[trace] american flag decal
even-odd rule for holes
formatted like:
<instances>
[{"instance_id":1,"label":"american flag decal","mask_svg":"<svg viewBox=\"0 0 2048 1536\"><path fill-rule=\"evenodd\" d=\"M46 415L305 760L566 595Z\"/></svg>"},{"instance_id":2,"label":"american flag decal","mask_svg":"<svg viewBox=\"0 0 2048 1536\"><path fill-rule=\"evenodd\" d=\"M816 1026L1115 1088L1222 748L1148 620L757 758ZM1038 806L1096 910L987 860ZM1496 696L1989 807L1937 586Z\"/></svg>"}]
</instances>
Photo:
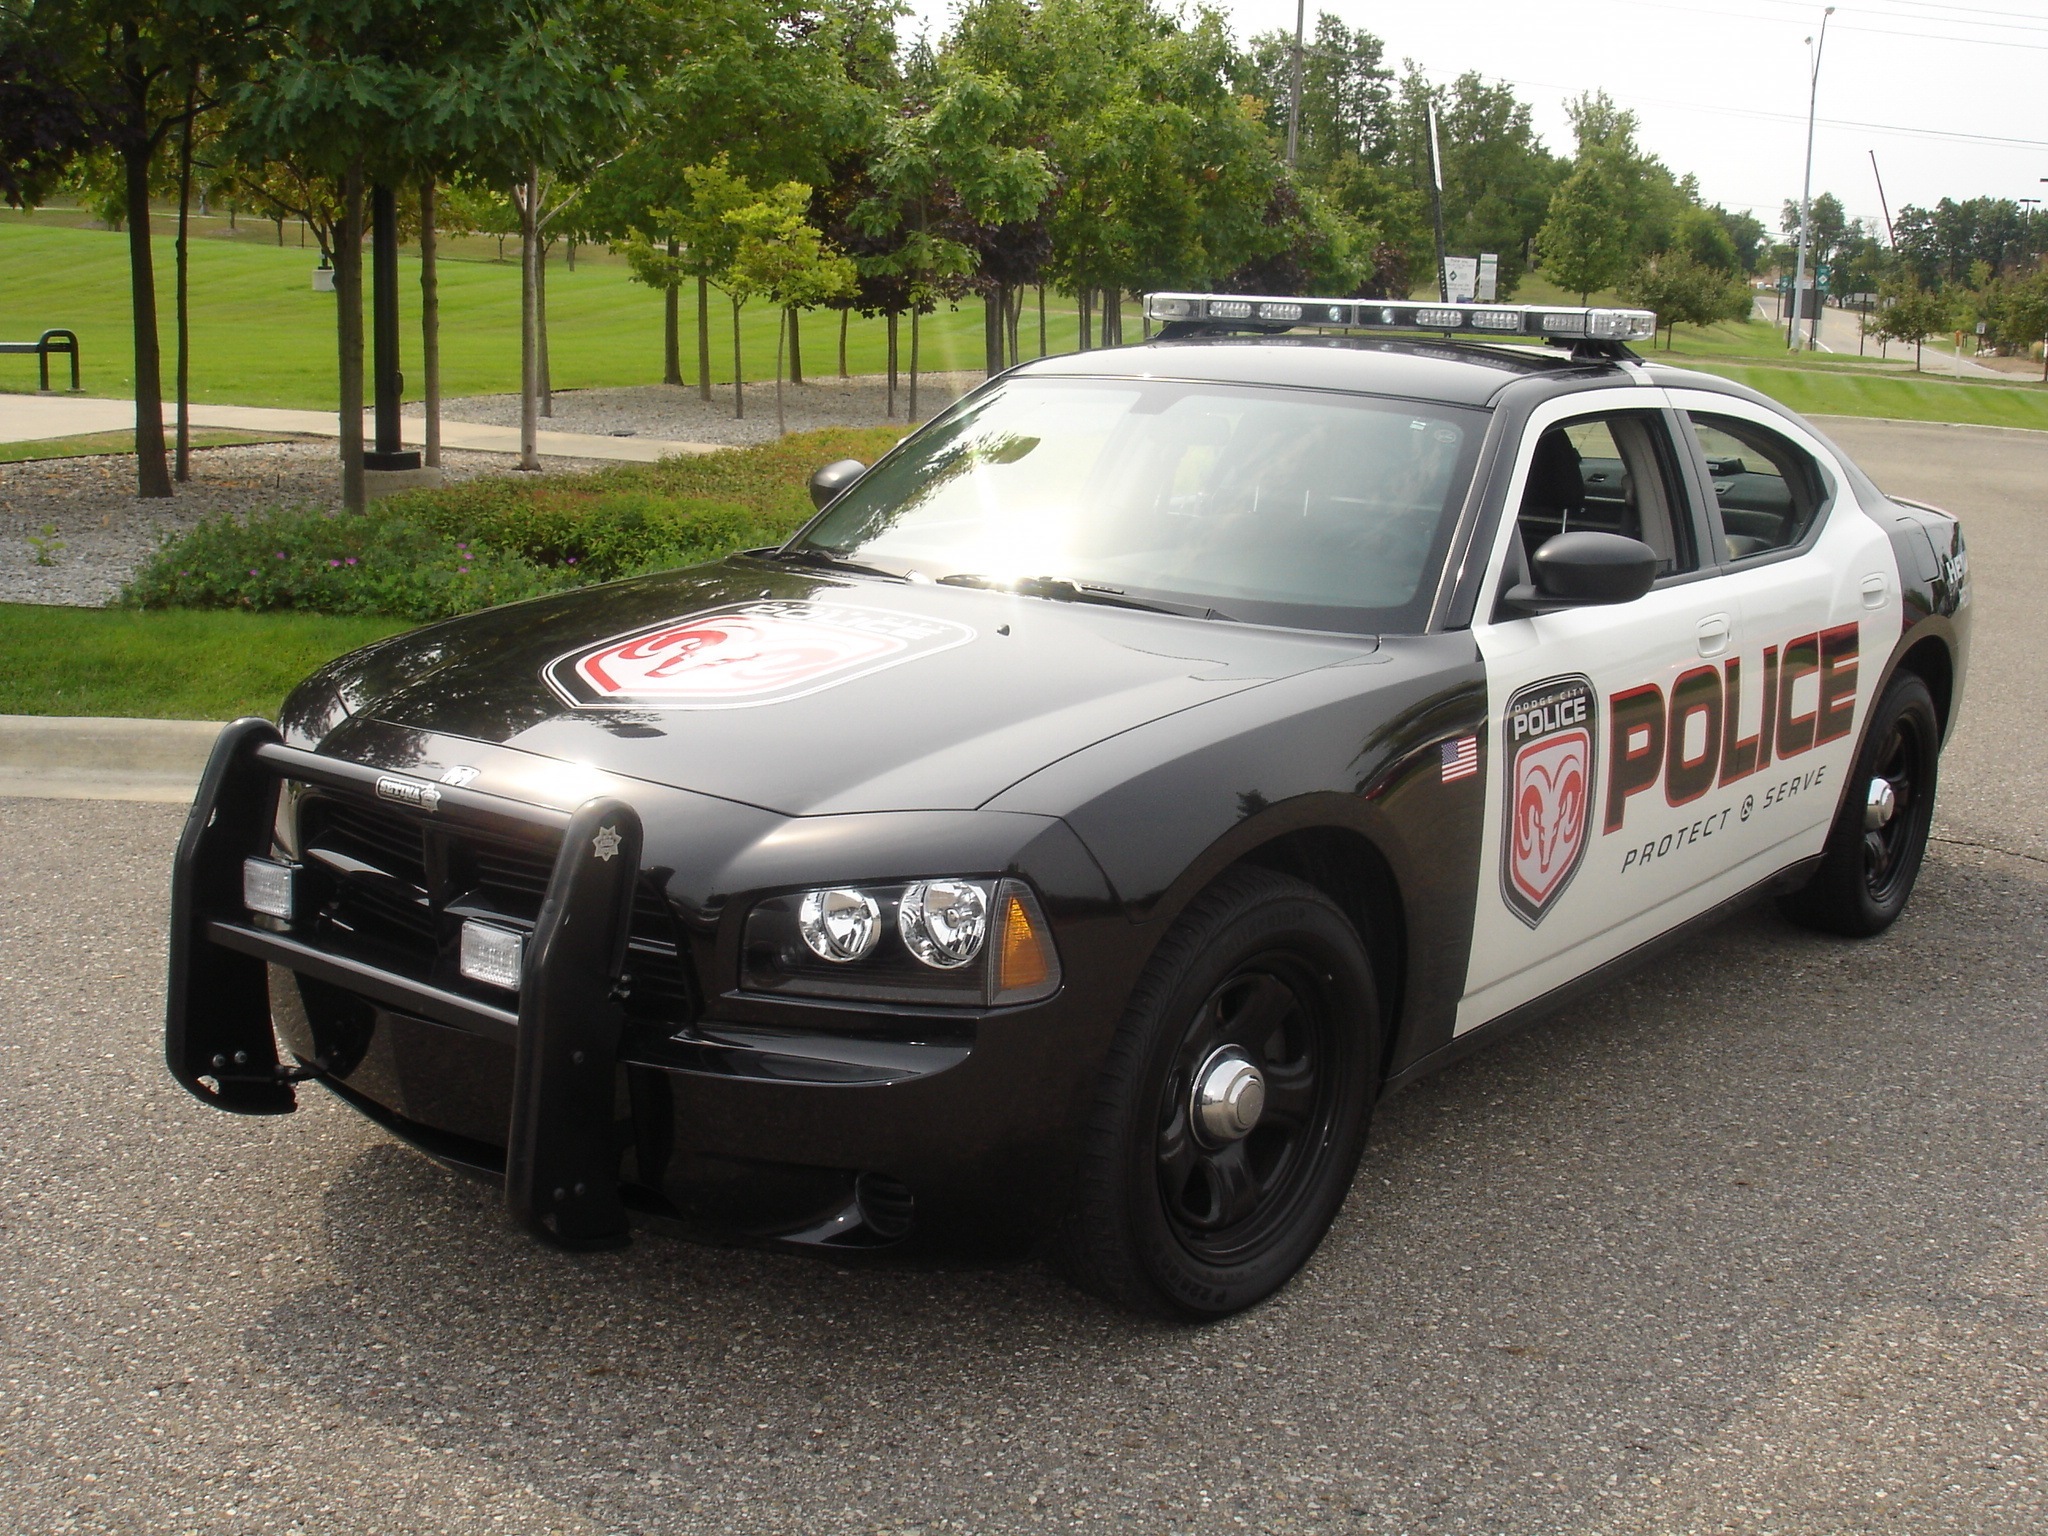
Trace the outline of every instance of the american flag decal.
<instances>
[{"instance_id":1,"label":"american flag decal","mask_svg":"<svg viewBox=\"0 0 2048 1536\"><path fill-rule=\"evenodd\" d=\"M1467 735L1441 743L1442 759L1442 782L1449 783L1476 775L1479 767L1477 736Z\"/></svg>"}]
</instances>

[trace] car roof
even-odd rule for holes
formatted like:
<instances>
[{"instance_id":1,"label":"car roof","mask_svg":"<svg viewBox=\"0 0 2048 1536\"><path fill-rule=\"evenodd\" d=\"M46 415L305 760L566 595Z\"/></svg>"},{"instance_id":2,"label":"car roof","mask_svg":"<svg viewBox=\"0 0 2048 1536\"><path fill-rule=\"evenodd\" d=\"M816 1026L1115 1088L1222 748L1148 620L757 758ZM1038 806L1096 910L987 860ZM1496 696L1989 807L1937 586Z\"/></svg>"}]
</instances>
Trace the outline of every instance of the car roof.
<instances>
[{"instance_id":1,"label":"car roof","mask_svg":"<svg viewBox=\"0 0 2048 1536\"><path fill-rule=\"evenodd\" d=\"M1611 362L1574 360L1568 353L1537 348L1367 336L1275 335L1225 335L1182 338L1058 355L1026 363L1017 371L1035 376L1150 377L1339 390L1484 407L1506 386L1522 378L1569 373L1612 375L1617 369Z\"/></svg>"}]
</instances>

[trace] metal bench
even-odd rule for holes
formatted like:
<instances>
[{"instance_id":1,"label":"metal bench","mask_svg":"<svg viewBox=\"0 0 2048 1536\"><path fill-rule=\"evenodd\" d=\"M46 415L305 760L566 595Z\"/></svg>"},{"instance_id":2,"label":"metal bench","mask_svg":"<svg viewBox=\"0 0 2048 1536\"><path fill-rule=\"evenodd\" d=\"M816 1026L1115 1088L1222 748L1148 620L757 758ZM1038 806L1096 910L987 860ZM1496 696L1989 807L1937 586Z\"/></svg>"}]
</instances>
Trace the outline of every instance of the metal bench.
<instances>
[{"instance_id":1,"label":"metal bench","mask_svg":"<svg viewBox=\"0 0 2048 1536\"><path fill-rule=\"evenodd\" d=\"M74 332L64 329L45 330L37 342L0 342L0 355L36 355L39 361L40 389L49 393L49 357L53 353L70 355L71 389L76 392L81 388L78 338Z\"/></svg>"}]
</instances>

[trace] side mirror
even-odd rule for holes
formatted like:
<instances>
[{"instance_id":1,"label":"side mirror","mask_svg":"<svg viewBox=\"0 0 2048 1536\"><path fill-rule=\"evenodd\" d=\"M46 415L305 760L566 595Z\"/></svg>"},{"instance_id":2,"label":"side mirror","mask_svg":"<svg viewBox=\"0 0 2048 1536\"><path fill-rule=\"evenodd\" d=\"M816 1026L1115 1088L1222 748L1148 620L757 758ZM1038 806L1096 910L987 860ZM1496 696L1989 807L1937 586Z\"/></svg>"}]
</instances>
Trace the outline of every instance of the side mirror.
<instances>
[{"instance_id":1,"label":"side mirror","mask_svg":"<svg viewBox=\"0 0 2048 1536\"><path fill-rule=\"evenodd\" d=\"M821 511L865 472L867 466L857 460L844 459L826 464L814 472L809 481L809 493L815 508Z\"/></svg>"},{"instance_id":2,"label":"side mirror","mask_svg":"<svg viewBox=\"0 0 2048 1536\"><path fill-rule=\"evenodd\" d=\"M1630 537L1594 531L1560 533L1545 541L1532 557L1533 583L1513 588L1504 595L1506 603L1526 613L1544 613L1570 607L1629 603L1647 593L1657 576L1658 557L1648 545Z\"/></svg>"}]
</instances>

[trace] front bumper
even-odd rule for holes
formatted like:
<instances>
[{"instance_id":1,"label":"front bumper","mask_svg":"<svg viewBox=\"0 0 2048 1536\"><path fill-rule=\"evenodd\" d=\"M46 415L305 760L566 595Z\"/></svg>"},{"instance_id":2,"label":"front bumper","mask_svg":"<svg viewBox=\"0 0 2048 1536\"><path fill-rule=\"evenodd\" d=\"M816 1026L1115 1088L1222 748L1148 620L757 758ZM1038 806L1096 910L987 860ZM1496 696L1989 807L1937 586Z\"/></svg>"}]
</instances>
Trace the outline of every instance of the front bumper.
<instances>
[{"instance_id":1,"label":"front bumper","mask_svg":"<svg viewBox=\"0 0 2048 1536\"><path fill-rule=\"evenodd\" d=\"M174 878L166 1055L174 1077L202 1100L237 1113L284 1113L295 1107L294 1083L314 1079L430 1155L502 1181L510 1211L535 1233L570 1245L620 1242L637 1213L684 1217L786 1239L859 1245L901 1236L913 1203L920 1218L983 1217L1056 1201L1066 1181L1076 1118L1117 1012L1087 1005L1131 951L1126 927L1085 855L1065 860L1049 891L1070 985L1050 1001L1015 1009L886 1012L786 1007L717 997L682 1029L652 1026L633 1000L644 949L643 829L632 805L608 795L565 810L441 784L428 817L436 833L522 836L551 855L518 1000L348 951L297 925L255 919L241 906L241 861L271 852L280 785L373 799L389 771L285 746L267 721L239 721L222 734L184 831ZM1125 928L1107 944L1087 940L1092 928Z\"/></svg>"}]
</instances>

